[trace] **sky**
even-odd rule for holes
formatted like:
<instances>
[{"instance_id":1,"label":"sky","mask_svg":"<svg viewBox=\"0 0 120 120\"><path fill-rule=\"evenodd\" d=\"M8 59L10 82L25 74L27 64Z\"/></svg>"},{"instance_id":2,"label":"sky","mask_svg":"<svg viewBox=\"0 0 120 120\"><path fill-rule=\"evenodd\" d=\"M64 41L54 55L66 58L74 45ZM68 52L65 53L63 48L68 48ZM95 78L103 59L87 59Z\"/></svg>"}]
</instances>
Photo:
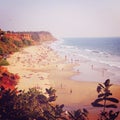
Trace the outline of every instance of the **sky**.
<instances>
[{"instance_id":1,"label":"sky","mask_svg":"<svg viewBox=\"0 0 120 120\"><path fill-rule=\"evenodd\" d=\"M2 30L19 31L48 31L52 33L54 35L61 37L120 37L120 0L0 0L0 27Z\"/></svg>"}]
</instances>

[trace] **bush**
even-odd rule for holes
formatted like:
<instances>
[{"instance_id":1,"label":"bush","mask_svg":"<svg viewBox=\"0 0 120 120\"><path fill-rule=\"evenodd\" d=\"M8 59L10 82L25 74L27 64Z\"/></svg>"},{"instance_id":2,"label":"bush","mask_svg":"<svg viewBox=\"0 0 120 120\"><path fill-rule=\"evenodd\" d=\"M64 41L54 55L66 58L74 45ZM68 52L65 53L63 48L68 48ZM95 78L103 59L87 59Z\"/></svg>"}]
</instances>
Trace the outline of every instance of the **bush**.
<instances>
[{"instance_id":1,"label":"bush","mask_svg":"<svg viewBox=\"0 0 120 120\"><path fill-rule=\"evenodd\" d=\"M64 107L63 105L59 106L52 106L52 105L49 101L49 97L47 97L40 91L35 88L29 89L29 91L27 92L21 91L17 91L17 89L11 90L5 90L4 87L1 86L0 91L1 94L0 99L0 119L5 120L57 120L61 117L61 113L63 112L62 108ZM53 90L55 89L50 89Z\"/></svg>"},{"instance_id":2,"label":"bush","mask_svg":"<svg viewBox=\"0 0 120 120\"><path fill-rule=\"evenodd\" d=\"M21 41L18 41L14 40L13 43L18 47L22 47L23 46Z\"/></svg>"},{"instance_id":3,"label":"bush","mask_svg":"<svg viewBox=\"0 0 120 120\"><path fill-rule=\"evenodd\" d=\"M4 53L2 48L0 48L0 55L4 55L2 54Z\"/></svg>"},{"instance_id":4,"label":"bush","mask_svg":"<svg viewBox=\"0 0 120 120\"><path fill-rule=\"evenodd\" d=\"M95 107L102 107L103 109L100 113L99 118L100 116L99 120L114 120L118 117L119 113L119 111L115 112L112 111L114 110L110 110L109 112L105 109L110 108L117 108L117 103L118 105L119 101L117 98L112 97L112 92L111 94L110 87L113 85L111 84L110 83L110 79L107 79L103 84L99 83L97 87L98 97L93 103L92 101L92 106Z\"/></svg>"},{"instance_id":5,"label":"bush","mask_svg":"<svg viewBox=\"0 0 120 120\"><path fill-rule=\"evenodd\" d=\"M25 46L28 46L32 45L32 44L30 40L23 39L22 41Z\"/></svg>"},{"instance_id":6,"label":"bush","mask_svg":"<svg viewBox=\"0 0 120 120\"><path fill-rule=\"evenodd\" d=\"M0 66L0 88L2 86L6 89L14 89L17 84L20 77L16 74L10 73L7 69L7 68ZM0 92L1 94L1 90Z\"/></svg>"},{"instance_id":7,"label":"bush","mask_svg":"<svg viewBox=\"0 0 120 120\"><path fill-rule=\"evenodd\" d=\"M5 43L9 43L9 39L5 36L4 35L1 39L1 41Z\"/></svg>"},{"instance_id":8,"label":"bush","mask_svg":"<svg viewBox=\"0 0 120 120\"><path fill-rule=\"evenodd\" d=\"M7 60L3 59L1 60L0 61L0 66L8 66L9 64Z\"/></svg>"}]
</instances>

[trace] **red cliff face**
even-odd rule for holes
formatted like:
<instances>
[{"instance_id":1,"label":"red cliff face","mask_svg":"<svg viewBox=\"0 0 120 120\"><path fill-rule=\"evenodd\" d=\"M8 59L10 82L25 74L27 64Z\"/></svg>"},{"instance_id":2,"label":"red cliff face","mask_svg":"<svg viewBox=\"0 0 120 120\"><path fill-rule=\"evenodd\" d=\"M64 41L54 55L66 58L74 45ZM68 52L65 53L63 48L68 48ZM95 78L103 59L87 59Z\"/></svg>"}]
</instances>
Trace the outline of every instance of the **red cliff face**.
<instances>
[{"instance_id":1,"label":"red cliff face","mask_svg":"<svg viewBox=\"0 0 120 120\"><path fill-rule=\"evenodd\" d=\"M5 38L10 39L15 41L19 41L26 40L34 42L32 41L36 42L35 41L37 42L50 41L56 40L56 39L51 33L46 31L34 32L13 32L9 31L5 32L0 29L0 39L3 37L7 37Z\"/></svg>"},{"instance_id":2,"label":"red cliff face","mask_svg":"<svg viewBox=\"0 0 120 120\"><path fill-rule=\"evenodd\" d=\"M37 32L16 32L6 31L8 32L2 31L0 28L0 56L4 56L4 54L8 54L18 51L20 47L21 48L27 46L33 45L35 44L39 44L41 42L47 41L51 41L56 40L51 33L45 31Z\"/></svg>"},{"instance_id":3,"label":"red cliff face","mask_svg":"<svg viewBox=\"0 0 120 120\"><path fill-rule=\"evenodd\" d=\"M0 56L4 56L4 54L9 54L15 52L19 50L19 48L26 46L33 45L34 43L34 41L32 39L31 34L22 32L9 32L11 31L7 32L0 30Z\"/></svg>"},{"instance_id":4,"label":"red cliff face","mask_svg":"<svg viewBox=\"0 0 120 120\"><path fill-rule=\"evenodd\" d=\"M51 41L56 40L54 36L50 33L45 31L40 31L42 32L21 32L17 33L17 32L14 33L10 32L12 33L7 33L5 34L6 36L7 37L17 41L19 41L24 40L22 39L33 41L31 40L40 41Z\"/></svg>"},{"instance_id":5,"label":"red cliff face","mask_svg":"<svg viewBox=\"0 0 120 120\"><path fill-rule=\"evenodd\" d=\"M31 40L32 40L31 35L30 34L16 33L6 33L5 35L6 37L17 41L21 41L22 39Z\"/></svg>"}]
</instances>

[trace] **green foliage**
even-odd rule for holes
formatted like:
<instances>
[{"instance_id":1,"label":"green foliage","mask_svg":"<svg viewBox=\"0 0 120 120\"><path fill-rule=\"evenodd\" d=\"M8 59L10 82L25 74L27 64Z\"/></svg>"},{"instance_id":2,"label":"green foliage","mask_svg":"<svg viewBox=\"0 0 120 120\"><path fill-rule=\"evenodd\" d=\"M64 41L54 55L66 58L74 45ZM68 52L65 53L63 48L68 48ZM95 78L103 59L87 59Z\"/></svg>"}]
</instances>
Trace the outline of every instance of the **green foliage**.
<instances>
[{"instance_id":1,"label":"green foliage","mask_svg":"<svg viewBox=\"0 0 120 120\"><path fill-rule=\"evenodd\" d=\"M26 92L22 91L17 91L17 89L13 90L7 90L3 88L5 87L1 87L0 90L0 119L5 120L34 120L32 119L39 120L58 120L56 119L61 118L61 113L63 112L62 108L63 110L64 105L58 106L60 105L54 106L49 103L49 97L47 97L40 91L34 88L28 90L30 91Z\"/></svg>"},{"instance_id":2,"label":"green foliage","mask_svg":"<svg viewBox=\"0 0 120 120\"><path fill-rule=\"evenodd\" d=\"M27 120L25 115L23 111L20 109L18 111L16 103L17 97L18 97L16 93L17 93L17 92L16 88L15 90L9 90L11 89L5 90L2 86L0 93L1 93L0 102L0 119L2 120L19 120L23 119ZM18 116L17 119L16 118L16 116Z\"/></svg>"},{"instance_id":3,"label":"green foliage","mask_svg":"<svg viewBox=\"0 0 120 120\"><path fill-rule=\"evenodd\" d=\"M17 34L13 32L10 32L10 31L6 33L4 31L0 30L0 56L4 56L4 54L10 54L17 51L22 47L29 46L33 44L34 43L30 40L27 40L20 37L20 35L23 36L21 35L25 33L21 33ZM8 33L12 34L10 36L6 34Z\"/></svg>"},{"instance_id":4,"label":"green foliage","mask_svg":"<svg viewBox=\"0 0 120 120\"><path fill-rule=\"evenodd\" d=\"M9 54L13 52L16 52L18 49L14 43L13 43L12 39L9 39L9 42L5 42L7 43L1 41L0 39L0 47L1 51L0 49L1 52L0 52L3 57L5 53L6 54Z\"/></svg>"},{"instance_id":5,"label":"green foliage","mask_svg":"<svg viewBox=\"0 0 120 120\"><path fill-rule=\"evenodd\" d=\"M9 43L9 39L5 36L3 36L2 38L1 36L1 41L5 43Z\"/></svg>"},{"instance_id":6,"label":"green foliage","mask_svg":"<svg viewBox=\"0 0 120 120\"><path fill-rule=\"evenodd\" d=\"M32 45L32 42L29 40L23 39L20 41L14 40L13 42L17 47L21 47L28 46Z\"/></svg>"},{"instance_id":7,"label":"green foliage","mask_svg":"<svg viewBox=\"0 0 120 120\"><path fill-rule=\"evenodd\" d=\"M72 113L68 112L67 117L66 116L64 109L63 111L64 106L63 104L61 105L55 105L51 104L51 101L49 101L51 94L53 97L53 93L55 96L55 92L56 90L52 88L47 89L47 91L45 91L49 93L49 96L47 97L40 91L34 88L29 89L29 91L27 92L21 91L17 91L17 89L12 90L8 89L9 90L3 89L5 88L1 86L0 91L0 119L3 120L87 120L87 116L88 112L86 109L74 111L74 113Z\"/></svg>"},{"instance_id":8,"label":"green foliage","mask_svg":"<svg viewBox=\"0 0 120 120\"><path fill-rule=\"evenodd\" d=\"M113 97L111 97L112 95L111 91L109 89L112 85L111 83L110 85L110 80L108 79L102 84L99 83L97 87L98 97L93 103L92 101L92 106L97 107L103 107L103 109L101 113L100 114L100 119L98 120L115 120L117 117L119 113L119 111L115 112L115 113L111 110L108 112L106 112L106 108L117 108L116 102L117 103L119 103L119 100Z\"/></svg>"},{"instance_id":9,"label":"green foliage","mask_svg":"<svg viewBox=\"0 0 120 120\"><path fill-rule=\"evenodd\" d=\"M13 43L18 47L22 47L22 43L23 42L19 41L14 40Z\"/></svg>"},{"instance_id":10,"label":"green foliage","mask_svg":"<svg viewBox=\"0 0 120 120\"><path fill-rule=\"evenodd\" d=\"M8 66L9 64L7 60L5 59L1 59L0 62L0 66Z\"/></svg>"},{"instance_id":11,"label":"green foliage","mask_svg":"<svg viewBox=\"0 0 120 120\"><path fill-rule=\"evenodd\" d=\"M32 44L30 40L23 39L22 41L25 46L28 46L32 45Z\"/></svg>"},{"instance_id":12,"label":"green foliage","mask_svg":"<svg viewBox=\"0 0 120 120\"><path fill-rule=\"evenodd\" d=\"M49 102L55 101L57 97L55 94L56 92L56 90L51 87L48 89L46 87L46 91L49 96Z\"/></svg>"},{"instance_id":13,"label":"green foliage","mask_svg":"<svg viewBox=\"0 0 120 120\"><path fill-rule=\"evenodd\" d=\"M0 48L0 55L4 55L2 54L4 53L2 48Z\"/></svg>"},{"instance_id":14,"label":"green foliage","mask_svg":"<svg viewBox=\"0 0 120 120\"><path fill-rule=\"evenodd\" d=\"M88 112L84 107L82 110L80 109L77 110L72 113L68 112L70 116L71 119L74 120L88 120Z\"/></svg>"}]
</instances>

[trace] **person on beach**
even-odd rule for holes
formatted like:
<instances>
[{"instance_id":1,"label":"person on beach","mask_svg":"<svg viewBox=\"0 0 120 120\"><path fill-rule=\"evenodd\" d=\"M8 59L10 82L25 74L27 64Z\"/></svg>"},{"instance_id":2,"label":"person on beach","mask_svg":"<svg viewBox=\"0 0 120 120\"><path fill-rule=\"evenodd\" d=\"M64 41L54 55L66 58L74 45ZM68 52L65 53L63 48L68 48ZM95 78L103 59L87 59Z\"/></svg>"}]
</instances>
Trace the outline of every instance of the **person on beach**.
<instances>
[{"instance_id":1,"label":"person on beach","mask_svg":"<svg viewBox=\"0 0 120 120\"><path fill-rule=\"evenodd\" d=\"M65 54L65 60L67 60L67 56Z\"/></svg>"},{"instance_id":2,"label":"person on beach","mask_svg":"<svg viewBox=\"0 0 120 120\"><path fill-rule=\"evenodd\" d=\"M70 89L70 94L72 94L72 89Z\"/></svg>"},{"instance_id":3,"label":"person on beach","mask_svg":"<svg viewBox=\"0 0 120 120\"><path fill-rule=\"evenodd\" d=\"M61 90L62 88L62 82L61 84Z\"/></svg>"},{"instance_id":4,"label":"person on beach","mask_svg":"<svg viewBox=\"0 0 120 120\"><path fill-rule=\"evenodd\" d=\"M91 68L93 71L93 65L92 63Z\"/></svg>"},{"instance_id":5,"label":"person on beach","mask_svg":"<svg viewBox=\"0 0 120 120\"><path fill-rule=\"evenodd\" d=\"M77 71L78 74L80 72L78 68Z\"/></svg>"},{"instance_id":6,"label":"person on beach","mask_svg":"<svg viewBox=\"0 0 120 120\"><path fill-rule=\"evenodd\" d=\"M71 57L71 63L73 63L73 59Z\"/></svg>"}]
</instances>

